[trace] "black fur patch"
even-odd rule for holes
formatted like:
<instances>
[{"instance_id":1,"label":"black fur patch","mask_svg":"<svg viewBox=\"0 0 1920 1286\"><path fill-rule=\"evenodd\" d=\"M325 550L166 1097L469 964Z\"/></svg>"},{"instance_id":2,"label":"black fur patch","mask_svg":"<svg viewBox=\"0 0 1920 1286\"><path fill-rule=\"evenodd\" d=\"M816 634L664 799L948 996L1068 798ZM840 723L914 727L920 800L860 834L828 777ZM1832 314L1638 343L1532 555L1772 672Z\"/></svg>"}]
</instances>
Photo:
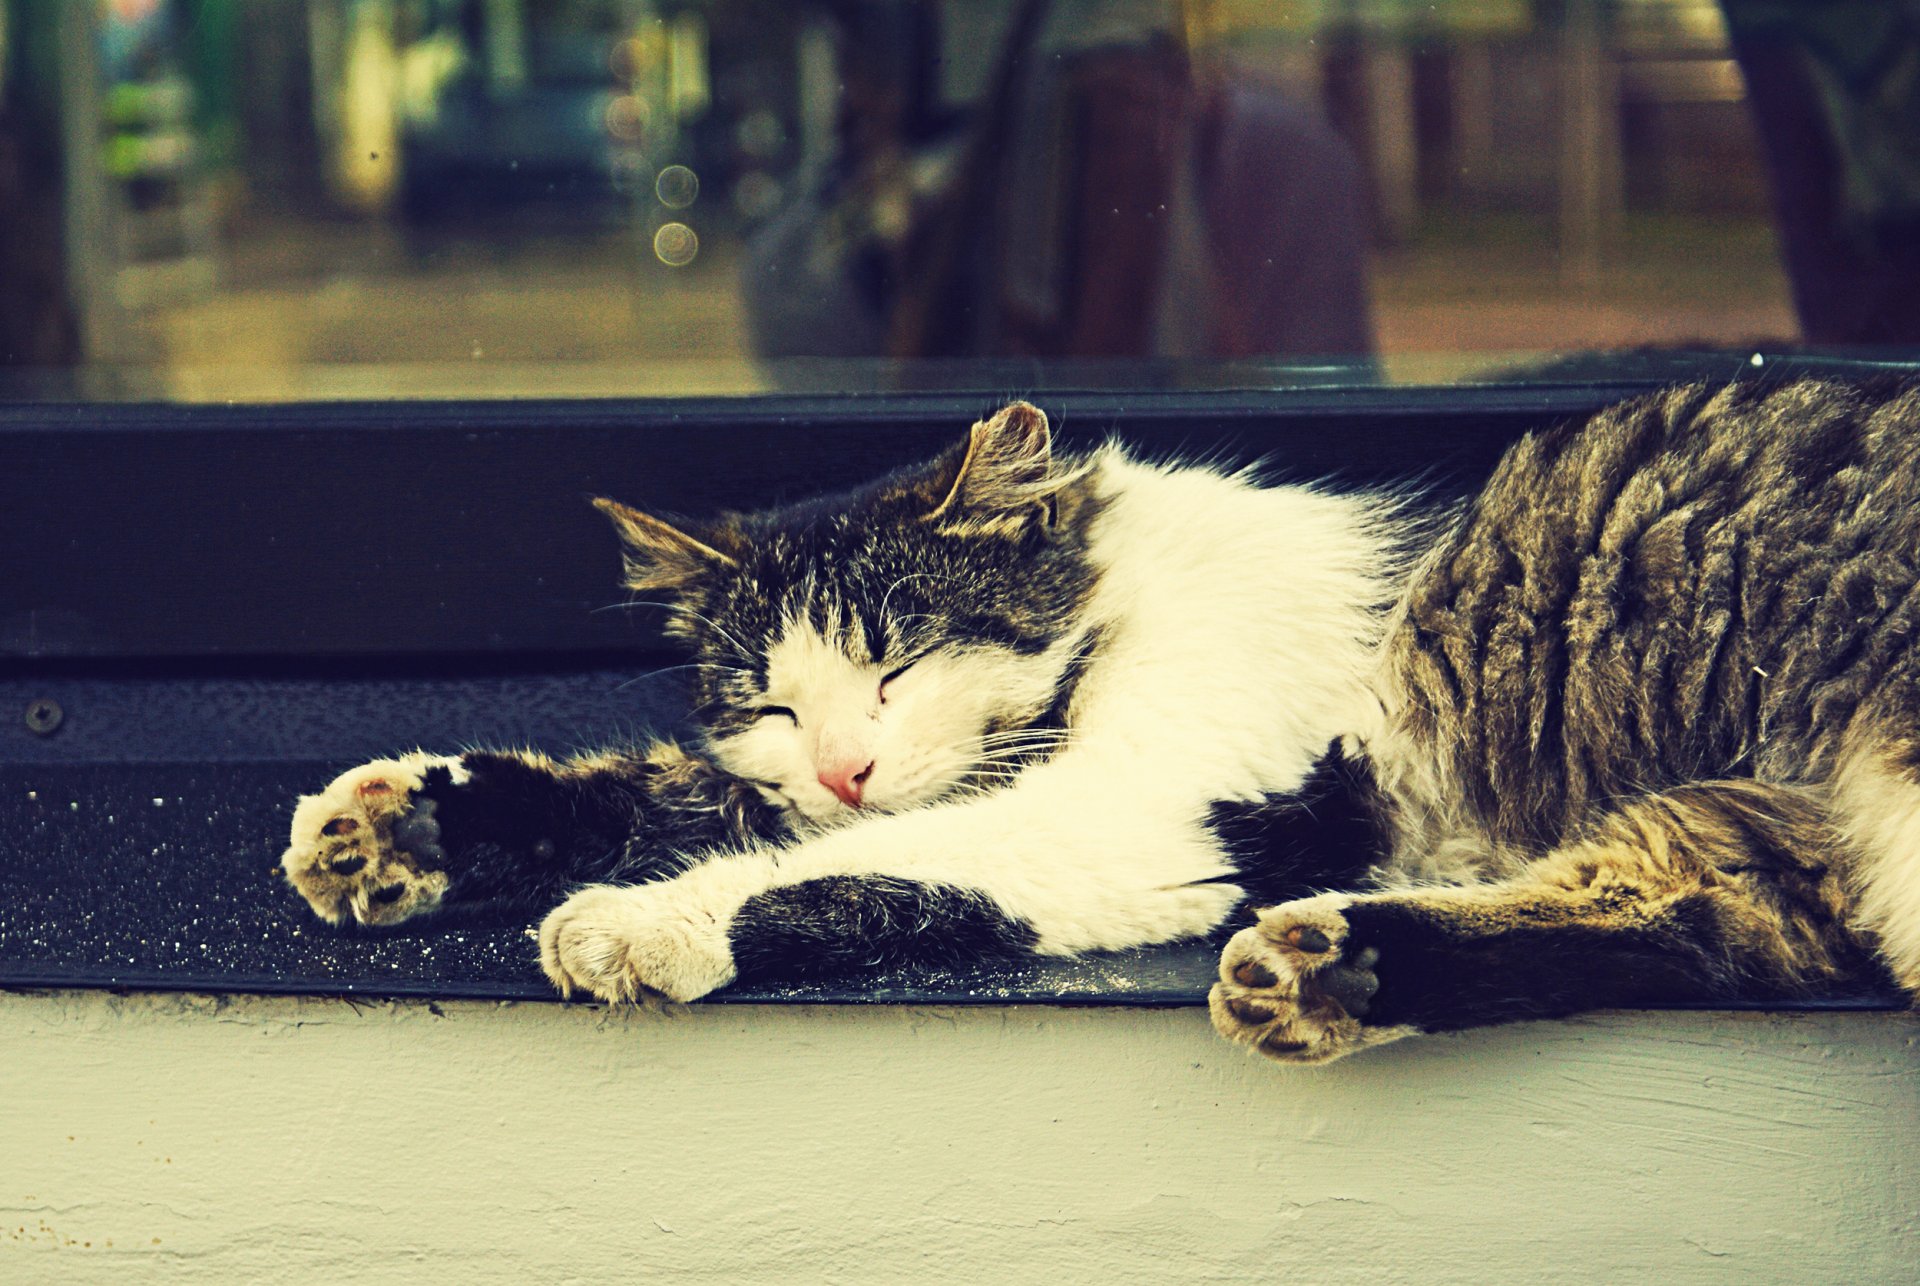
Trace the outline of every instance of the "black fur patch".
<instances>
[{"instance_id":1,"label":"black fur patch","mask_svg":"<svg viewBox=\"0 0 1920 1286\"><path fill-rule=\"evenodd\" d=\"M620 845L620 829L632 820L614 810L589 809L583 817L573 810L579 795L551 771L513 756L478 753L463 757L470 779L457 785L446 767L430 767L415 798L413 812L396 825L395 841L450 877L447 902L491 901L532 908L557 902L571 884L584 877L582 854Z\"/></svg>"},{"instance_id":2,"label":"black fur patch","mask_svg":"<svg viewBox=\"0 0 1920 1286\"><path fill-rule=\"evenodd\" d=\"M1373 969L1380 983L1365 1017L1371 1025L1409 1024L1430 1032L1570 1014L1598 1008L1685 1004L1737 998L1768 999L1735 966L1720 923L1702 894L1679 899L1656 922L1627 928L1588 924L1539 924L1482 935L1468 935L1445 913L1403 901L1356 902L1344 911L1351 932L1345 953L1351 958L1371 947L1380 953Z\"/></svg>"},{"instance_id":3,"label":"black fur patch","mask_svg":"<svg viewBox=\"0 0 1920 1286\"><path fill-rule=\"evenodd\" d=\"M786 834L781 814L749 791L695 760L682 759L671 767L643 759L607 759L591 769L552 767L512 755L478 752L462 757L470 779L458 784L442 765L428 769L410 814L395 825L395 842L428 867L449 875L448 903L488 903L537 911L557 903L574 884L612 879L634 882L670 877L684 868L684 854Z\"/></svg>"},{"instance_id":4,"label":"black fur patch","mask_svg":"<svg viewBox=\"0 0 1920 1286\"><path fill-rule=\"evenodd\" d=\"M1082 679L1097 656L1104 641L1103 633L1096 628L1085 637L1057 680L1052 698L1047 707L1040 715L1025 726L1028 730L1065 732L1069 727L1069 715L1075 694ZM1031 762L1038 762L1049 756L1045 753L1036 752L1026 758ZM993 726L987 731L1001 731Z\"/></svg>"},{"instance_id":5,"label":"black fur patch","mask_svg":"<svg viewBox=\"0 0 1920 1286\"><path fill-rule=\"evenodd\" d=\"M816 981L898 967L965 967L984 961L1012 959L1031 954L1038 937L1031 925L1006 913L986 895L971 890L892 877L831 876L770 890L750 898L738 911L729 931L729 941L741 982L772 983Z\"/></svg>"},{"instance_id":6,"label":"black fur patch","mask_svg":"<svg viewBox=\"0 0 1920 1286\"><path fill-rule=\"evenodd\" d=\"M1349 891L1364 885L1371 870L1388 856L1389 840L1384 801L1367 758L1346 758L1337 742L1330 746L1297 792L1271 795L1259 801L1223 801L1214 803L1207 822L1228 853L1237 873L1230 879L1248 890L1248 907L1268 906L1321 891Z\"/></svg>"}]
</instances>

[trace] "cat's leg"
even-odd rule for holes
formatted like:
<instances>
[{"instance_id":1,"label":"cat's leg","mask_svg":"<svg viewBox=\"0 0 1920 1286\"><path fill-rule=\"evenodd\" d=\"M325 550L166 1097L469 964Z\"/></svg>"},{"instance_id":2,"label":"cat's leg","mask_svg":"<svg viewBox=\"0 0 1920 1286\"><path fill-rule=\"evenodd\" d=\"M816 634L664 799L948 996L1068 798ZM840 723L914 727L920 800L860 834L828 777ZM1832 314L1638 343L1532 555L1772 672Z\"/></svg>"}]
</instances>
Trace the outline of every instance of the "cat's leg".
<instances>
[{"instance_id":1,"label":"cat's leg","mask_svg":"<svg viewBox=\"0 0 1920 1286\"><path fill-rule=\"evenodd\" d=\"M1220 1033L1285 1062L1321 1062L1405 1036L1618 1006L1788 998L1879 975L1866 943L1846 922L1844 843L1825 807L1809 792L1742 781L1699 783L1639 799L1607 818L1588 835L1536 861L1518 878L1495 883L1362 894L1330 894L1269 908L1227 944L1209 1006Z\"/></svg>"},{"instance_id":2,"label":"cat's leg","mask_svg":"<svg viewBox=\"0 0 1920 1286\"><path fill-rule=\"evenodd\" d=\"M1108 764L1081 771L1059 763L1030 771L1013 786L983 797L870 820L805 840L789 850L719 856L669 881L638 888L600 887L581 890L548 917L540 932L542 965L562 993L584 992L614 1001L658 994L686 1002L737 980L765 984L814 980L896 967L1068 955L1151 944L1204 934L1222 925L1246 895L1284 898L1318 888L1358 886L1381 852L1371 818L1373 782L1365 764L1328 752L1294 794L1231 802L1198 800L1168 789L1164 778L1125 779Z\"/></svg>"},{"instance_id":3,"label":"cat's leg","mask_svg":"<svg viewBox=\"0 0 1920 1286\"><path fill-rule=\"evenodd\" d=\"M1206 933L1222 923L1242 898L1229 847L1209 825L1208 803L1168 798L1155 779L1115 780L1109 767L1077 772L1060 762L1031 770L1012 786L980 797L870 819L809 837L790 848L718 855L667 881L635 887L601 886L579 891L548 916L539 933L542 965L559 990L621 1001L654 994L686 1002L739 979L777 981L902 964L957 961L992 956L1063 956L1158 943Z\"/></svg>"},{"instance_id":4,"label":"cat's leg","mask_svg":"<svg viewBox=\"0 0 1920 1286\"><path fill-rule=\"evenodd\" d=\"M1038 930L985 889L874 873L824 875L783 883L778 868L751 857L731 856L702 865L699 879L678 878L646 889L604 884L582 890L547 917L539 930L542 966L563 995L584 992L614 1003L660 998L691 1002L727 984L781 985L840 980L895 967L952 967L1030 957L1041 952Z\"/></svg>"},{"instance_id":5,"label":"cat's leg","mask_svg":"<svg viewBox=\"0 0 1920 1286\"><path fill-rule=\"evenodd\" d=\"M358 766L297 804L281 870L317 914L335 924L391 925L452 904L485 904L524 909L549 907L575 884L594 880L659 878L681 869L679 854L784 835L782 816L752 788L669 742L645 750L556 762L538 754L482 751L447 757L417 753Z\"/></svg>"}]
</instances>

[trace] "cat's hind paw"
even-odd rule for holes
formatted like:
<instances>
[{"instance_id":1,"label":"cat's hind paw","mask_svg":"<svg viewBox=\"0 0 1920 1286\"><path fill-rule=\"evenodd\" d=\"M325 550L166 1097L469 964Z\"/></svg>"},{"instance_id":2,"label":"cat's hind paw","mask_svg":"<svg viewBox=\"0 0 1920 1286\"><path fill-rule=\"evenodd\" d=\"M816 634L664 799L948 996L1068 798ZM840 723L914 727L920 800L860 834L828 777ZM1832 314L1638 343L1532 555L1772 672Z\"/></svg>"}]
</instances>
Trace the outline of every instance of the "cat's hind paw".
<instances>
[{"instance_id":1,"label":"cat's hind paw","mask_svg":"<svg viewBox=\"0 0 1920 1286\"><path fill-rule=\"evenodd\" d=\"M432 800L416 798L429 768L444 767L458 779L466 774L458 759L416 753L396 759L373 761L342 774L317 795L303 797L295 807L290 844L280 862L286 879L320 917L337 926L352 920L368 926L389 926L437 908L449 887Z\"/></svg>"},{"instance_id":2,"label":"cat's hind paw","mask_svg":"<svg viewBox=\"0 0 1920 1286\"><path fill-rule=\"evenodd\" d=\"M732 981L737 974L723 918L678 895L677 882L637 887L602 885L582 889L545 917L538 934L542 970L564 997L582 991L609 1003L641 1003L661 999L689 1003Z\"/></svg>"},{"instance_id":3,"label":"cat's hind paw","mask_svg":"<svg viewBox=\"0 0 1920 1286\"><path fill-rule=\"evenodd\" d=\"M1370 1026L1363 1021L1379 988L1377 950L1353 942L1344 909L1353 900L1346 895L1327 894L1260 910L1256 924L1229 939L1220 962L1220 980L1209 992L1209 1009L1214 1027L1223 1036L1283 1062L1321 1063L1414 1033L1406 1026Z\"/></svg>"}]
</instances>

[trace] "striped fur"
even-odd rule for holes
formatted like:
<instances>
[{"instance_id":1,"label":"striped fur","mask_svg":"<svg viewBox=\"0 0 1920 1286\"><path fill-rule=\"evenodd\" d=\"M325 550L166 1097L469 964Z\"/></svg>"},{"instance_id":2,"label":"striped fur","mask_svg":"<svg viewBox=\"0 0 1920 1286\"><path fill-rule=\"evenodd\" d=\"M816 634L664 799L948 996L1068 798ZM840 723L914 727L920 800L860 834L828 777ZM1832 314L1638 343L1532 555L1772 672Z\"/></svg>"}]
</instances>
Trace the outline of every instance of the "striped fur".
<instances>
[{"instance_id":1,"label":"striped fur","mask_svg":"<svg viewBox=\"0 0 1920 1286\"><path fill-rule=\"evenodd\" d=\"M1794 996L1880 980L1882 966L1909 990L1920 986L1920 783L1909 763L1919 732L1920 396L1908 385L1801 384L1679 387L1516 444L1457 525L1415 569L1383 646L1374 686L1384 714L1363 744L1386 800L1394 854L1381 888L1340 903L1274 907L1228 945L1212 1009L1222 1032L1289 1061L1318 1061L1396 1035L1616 1004ZM1328 1001L1319 975L1345 976L1367 956L1364 1014Z\"/></svg>"}]
</instances>

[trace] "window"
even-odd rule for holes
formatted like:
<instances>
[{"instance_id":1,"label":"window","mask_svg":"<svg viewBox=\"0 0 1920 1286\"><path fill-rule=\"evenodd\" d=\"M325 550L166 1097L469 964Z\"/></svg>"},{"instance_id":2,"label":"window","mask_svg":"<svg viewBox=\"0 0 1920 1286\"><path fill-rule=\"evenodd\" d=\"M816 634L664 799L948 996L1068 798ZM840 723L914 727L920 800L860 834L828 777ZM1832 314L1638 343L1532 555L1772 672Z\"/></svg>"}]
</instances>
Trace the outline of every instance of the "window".
<instances>
[{"instance_id":1,"label":"window","mask_svg":"<svg viewBox=\"0 0 1920 1286\"><path fill-rule=\"evenodd\" d=\"M1154 446L1281 453L1296 473L1473 478L1517 432L1681 374L1908 365L1920 334L1920 145L1908 69L1920 38L1897 9L1739 0L1476 0L1437 7L1386 0L704 0L260 0L3 0L0 43L0 589L0 862L28 896L0 908L4 981L545 994L510 927L358 940L323 934L268 876L290 799L349 761L404 745L526 740L568 749L673 721L685 703L670 679L632 681L661 663L645 613L608 613L615 557L582 497L602 491L681 511L750 505L871 476L1011 392L1048 399L1089 440L1117 428ZM1023 975L898 982L932 995L1190 998L1212 967L1199 949Z\"/></svg>"}]
</instances>

